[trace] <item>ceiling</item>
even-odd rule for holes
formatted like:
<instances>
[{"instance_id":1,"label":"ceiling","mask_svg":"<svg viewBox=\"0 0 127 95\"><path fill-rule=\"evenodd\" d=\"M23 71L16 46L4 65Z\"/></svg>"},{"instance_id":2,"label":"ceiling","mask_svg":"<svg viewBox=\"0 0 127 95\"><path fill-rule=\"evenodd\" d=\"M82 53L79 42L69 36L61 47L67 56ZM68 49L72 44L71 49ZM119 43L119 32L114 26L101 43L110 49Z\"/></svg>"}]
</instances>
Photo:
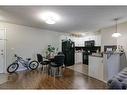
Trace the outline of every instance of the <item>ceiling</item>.
<instances>
[{"instance_id":1,"label":"ceiling","mask_svg":"<svg viewBox=\"0 0 127 95\"><path fill-rule=\"evenodd\" d=\"M118 22L123 22L127 21L127 7L125 6L0 6L0 20L12 23L24 25L39 28L44 29L61 32L89 32L96 31L104 27L106 27L114 25L116 23L112 20L117 17L123 18ZM39 13L47 12L48 11L54 12L56 13L60 16L61 20L55 24L51 25L46 24L45 22L41 20L38 16Z\"/></svg>"}]
</instances>

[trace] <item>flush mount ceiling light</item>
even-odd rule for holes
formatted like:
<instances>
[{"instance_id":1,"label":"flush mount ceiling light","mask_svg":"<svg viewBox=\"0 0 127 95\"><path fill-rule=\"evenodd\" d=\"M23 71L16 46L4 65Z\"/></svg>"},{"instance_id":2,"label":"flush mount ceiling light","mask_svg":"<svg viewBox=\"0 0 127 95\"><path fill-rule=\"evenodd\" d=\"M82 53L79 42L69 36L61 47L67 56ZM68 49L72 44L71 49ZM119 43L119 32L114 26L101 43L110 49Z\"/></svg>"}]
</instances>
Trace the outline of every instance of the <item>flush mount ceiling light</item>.
<instances>
[{"instance_id":1,"label":"flush mount ceiling light","mask_svg":"<svg viewBox=\"0 0 127 95\"><path fill-rule=\"evenodd\" d=\"M117 21L120 19L116 18L113 20L116 21L116 32L112 34L112 37L116 37L116 38L120 36L121 36L121 34L117 32Z\"/></svg>"},{"instance_id":2,"label":"flush mount ceiling light","mask_svg":"<svg viewBox=\"0 0 127 95\"><path fill-rule=\"evenodd\" d=\"M44 23L50 24L54 24L58 21L60 20L59 14L58 16L56 13L50 12L46 12L39 15L39 17L44 21L46 22Z\"/></svg>"}]
</instances>

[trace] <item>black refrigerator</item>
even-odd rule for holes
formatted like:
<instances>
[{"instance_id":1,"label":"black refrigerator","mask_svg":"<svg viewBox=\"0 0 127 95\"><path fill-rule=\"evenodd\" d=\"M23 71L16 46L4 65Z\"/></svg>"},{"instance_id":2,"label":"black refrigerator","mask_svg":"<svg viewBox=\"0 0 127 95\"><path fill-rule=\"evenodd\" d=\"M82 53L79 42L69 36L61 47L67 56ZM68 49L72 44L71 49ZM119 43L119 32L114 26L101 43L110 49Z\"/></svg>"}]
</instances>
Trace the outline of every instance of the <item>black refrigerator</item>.
<instances>
[{"instance_id":1,"label":"black refrigerator","mask_svg":"<svg viewBox=\"0 0 127 95\"><path fill-rule=\"evenodd\" d=\"M75 58L74 60L75 56L75 46L74 42L69 39L70 40L62 40L62 52L63 52L65 56L65 60L64 65L67 66L71 66L75 64Z\"/></svg>"}]
</instances>

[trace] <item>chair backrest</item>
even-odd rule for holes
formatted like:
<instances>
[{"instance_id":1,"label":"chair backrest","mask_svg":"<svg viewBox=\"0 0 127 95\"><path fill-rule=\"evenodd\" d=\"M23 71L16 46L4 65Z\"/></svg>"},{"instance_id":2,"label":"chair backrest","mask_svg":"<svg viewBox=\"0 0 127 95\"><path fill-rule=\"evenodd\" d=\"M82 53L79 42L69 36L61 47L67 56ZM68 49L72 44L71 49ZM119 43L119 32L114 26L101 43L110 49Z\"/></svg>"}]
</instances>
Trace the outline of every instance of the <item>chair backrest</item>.
<instances>
[{"instance_id":1,"label":"chair backrest","mask_svg":"<svg viewBox=\"0 0 127 95\"><path fill-rule=\"evenodd\" d=\"M63 54L63 52L58 52L58 56L60 54Z\"/></svg>"},{"instance_id":2,"label":"chair backrest","mask_svg":"<svg viewBox=\"0 0 127 95\"><path fill-rule=\"evenodd\" d=\"M43 58L41 54L37 54L37 58L38 62L42 62L43 60Z\"/></svg>"},{"instance_id":3,"label":"chair backrest","mask_svg":"<svg viewBox=\"0 0 127 95\"><path fill-rule=\"evenodd\" d=\"M65 58L64 54L59 54L55 56L54 59L55 64L59 65L57 66L62 66L64 63L64 58Z\"/></svg>"}]
</instances>

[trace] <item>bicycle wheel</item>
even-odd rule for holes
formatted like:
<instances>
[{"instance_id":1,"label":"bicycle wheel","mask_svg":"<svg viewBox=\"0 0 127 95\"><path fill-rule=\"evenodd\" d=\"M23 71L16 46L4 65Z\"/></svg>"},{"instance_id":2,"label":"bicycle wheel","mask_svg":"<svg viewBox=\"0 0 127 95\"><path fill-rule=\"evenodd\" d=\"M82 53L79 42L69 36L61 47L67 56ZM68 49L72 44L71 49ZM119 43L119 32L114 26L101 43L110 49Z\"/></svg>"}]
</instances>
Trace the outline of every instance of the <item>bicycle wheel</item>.
<instances>
[{"instance_id":1,"label":"bicycle wheel","mask_svg":"<svg viewBox=\"0 0 127 95\"><path fill-rule=\"evenodd\" d=\"M29 64L29 68L33 70L37 69L39 65L40 64L36 61L31 61Z\"/></svg>"},{"instance_id":2,"label":"bicycle wheel","mask_svg":"<svg viewBox=\"0 0 127 95\"><path fill-rule=\"evenodd\" d=\"M7 71L9 73L13 73L18 69L19 65L18 63L12 63L12 64L8 66Z\"/></svg>"}]
</instances>

